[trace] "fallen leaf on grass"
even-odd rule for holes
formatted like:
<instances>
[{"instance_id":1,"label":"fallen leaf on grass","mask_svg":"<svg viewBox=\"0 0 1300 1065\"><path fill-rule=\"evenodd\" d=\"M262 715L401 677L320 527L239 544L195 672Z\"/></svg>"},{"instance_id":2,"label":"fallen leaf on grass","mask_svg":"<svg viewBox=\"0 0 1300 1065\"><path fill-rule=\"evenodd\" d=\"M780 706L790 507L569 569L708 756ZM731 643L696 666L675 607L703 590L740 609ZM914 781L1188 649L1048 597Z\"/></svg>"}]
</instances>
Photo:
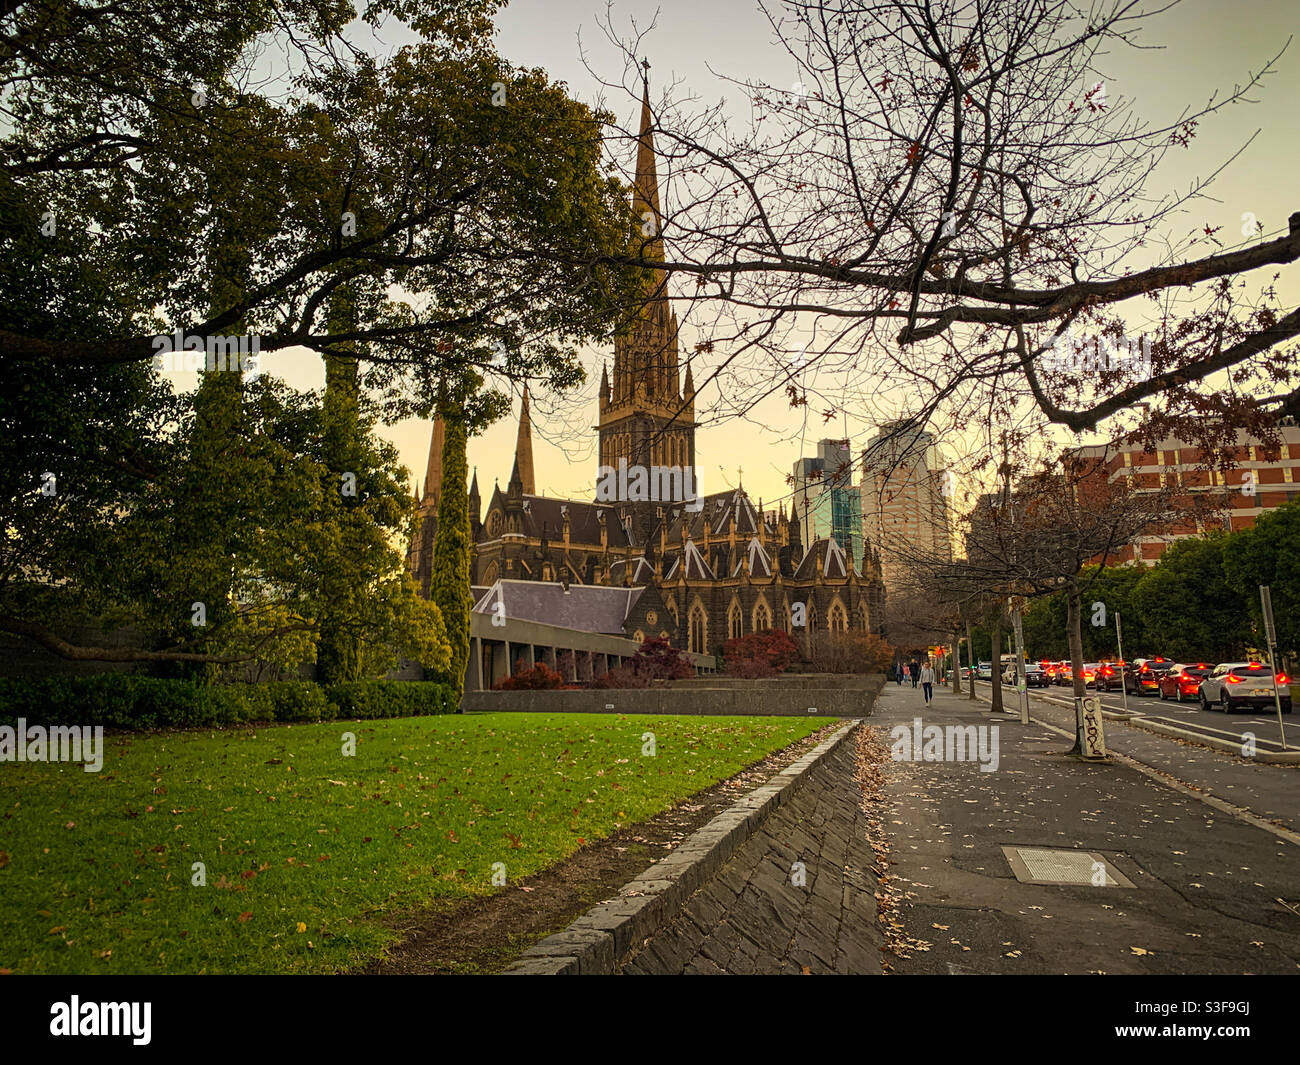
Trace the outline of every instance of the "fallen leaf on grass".
<instances>
[{"instance_id":1,"label":"fallen leaf on grass","mask_svg":"<svg viewBox=\"0 0 1300 1065\"><path fill-rule=\"evenodd\" d=\"M1142 956L1150 955L1152 953L1144 948L1136 947L1129 947L1133 955Z\"/></svg>"}]
</instances>

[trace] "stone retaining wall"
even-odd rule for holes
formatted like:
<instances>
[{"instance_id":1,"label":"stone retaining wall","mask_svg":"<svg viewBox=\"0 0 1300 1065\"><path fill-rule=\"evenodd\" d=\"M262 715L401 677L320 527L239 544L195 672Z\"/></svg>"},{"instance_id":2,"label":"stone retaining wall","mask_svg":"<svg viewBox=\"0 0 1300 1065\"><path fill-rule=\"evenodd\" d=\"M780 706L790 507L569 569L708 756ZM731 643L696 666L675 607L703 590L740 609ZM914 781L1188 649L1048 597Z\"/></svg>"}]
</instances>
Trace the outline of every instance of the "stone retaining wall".
<instances>
[{"instance_id":1,"label":"stone retaining wall","mask_svg":"<svg viewBox=\"0 0 1300 1065\"><path fill-rule=\"evenodd\" d=\"M462 699L463 712L608 713L687 715L794 716L864 717L870 715L884 679L880 677L860 676L857 687L822 687L820 677L812 682L818 686L774 686L756 682L709 678L664 688L557 691L495 691L467 692Z\"/></svg>"}]
</instances>

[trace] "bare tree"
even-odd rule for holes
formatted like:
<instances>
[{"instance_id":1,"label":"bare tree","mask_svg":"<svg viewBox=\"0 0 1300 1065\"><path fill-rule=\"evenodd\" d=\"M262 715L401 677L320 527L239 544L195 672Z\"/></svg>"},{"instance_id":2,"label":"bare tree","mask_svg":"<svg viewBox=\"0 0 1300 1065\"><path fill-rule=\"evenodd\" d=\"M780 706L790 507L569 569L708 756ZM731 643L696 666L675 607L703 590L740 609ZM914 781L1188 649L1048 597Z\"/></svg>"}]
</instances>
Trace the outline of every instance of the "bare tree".
<instances>
[{"instance_id":1,"label":"bare tree","mask_svg":"<svg viewBox=\"0 0 1300 1065\"><path fill-rule=\"evenodd\" d=\"M1082 596L1092 578L1085 573L1088 566L1107 563L1145 531L1185 518L1189 508L1211 511L1219 499L1207 493L1192 501L1171 479L1150 485L1130 485L1125 478L1113 479L1106 474L1105 453L1094 455L1071 455L1059 464L1037 468L1017 478L1017 469L1008 459L1003 462L1004 486L1002 492L985 494L964 521L965 555L953 561L913 558L914 568L927 572L930 583L964 607L965 616L988 624L993 634L993 710L1002 707L999 670L1000 635L1010 597L1030 599L1066 590L1068 605L1068 635L1072 664L1077 729L1075 751L1081 749L1082 701L1086 690L1082 672Z\"/></svg>"},{"instance_id":2,"label":"bare tree","mask_svg":"<svg viewBox=\"0 0 1300 1065\"><path fill-rule=\"evenodd\" d=\"M1224 419L1265 432L1278 411L1300 406L1289 357L1300 326L1300 309L1279 303L1275 268L1300 259L1300 211L1283 227L1252 233L1240 247L1224 247L1213 229L1186 217L1209 181L1177 193L1152 188L1152 173L1168 154L1184 150L1210 116L1249 98L1274 68L1276 55L1231 90L1160 122L1144 119L1124 97L1109 96L1101 65L1112 51L1146 47L1143 36L1174 4L1148 12L1133 0L1084 5L1058 0L765 0L762 7L800 76L792 86L737 81L753 119L746 125L722 110L663 100L657 110L656 142L673 175L663 231L680 300L695 302L704 348L722 355L713 377L728 413L741 413L773 391L834 418L838 410L888 403L926 420L942 408L953 423L1012 424L1021 400L1043 421L1081 432L1152 399L1143 419L1153 433L1169 432L1208 446ZM1084 373L1062 350L1087 344L1102 365ZM838 391L820 390L806 371L824 369ZM1208 388L1205 379L1226 369L1233 378Z\"/></svg>"}]
</instances>

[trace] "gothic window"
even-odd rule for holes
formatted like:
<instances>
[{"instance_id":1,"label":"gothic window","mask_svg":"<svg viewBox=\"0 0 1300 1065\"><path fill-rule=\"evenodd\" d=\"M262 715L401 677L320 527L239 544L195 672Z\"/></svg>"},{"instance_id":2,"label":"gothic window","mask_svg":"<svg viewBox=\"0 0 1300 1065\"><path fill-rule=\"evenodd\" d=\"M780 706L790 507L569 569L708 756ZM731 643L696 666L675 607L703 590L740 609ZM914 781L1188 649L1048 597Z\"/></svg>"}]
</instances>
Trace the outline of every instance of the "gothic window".
<instances>
[{"instance_id":1,"label":"gothic window","mask_svg":"<svg viewBox=\"0 0 1300 1065\"><path fill-rule=\"evenodd\" d=\"M491 585L497 581L499 574L498 562L494 561L490 563L485 571L483 580L486 585Z\"/></svg>"},{"instance_id":2,"label":"gothic window","mask_svg":"<svg viewBox=\"0 0 1300 1065\"><path fill-rule=\"evenodd\" d=\"M707 644L707 618L701 605L697 602L692 607L689 614L689 628L688 639L690 651L704 655Z\"/></svg>"},{"instance_id":3,"label":"gothic window","mask_svg":"<svg viewBox=\"0 0 1300 1065\"><path fill-rule=\"evenodd\" d=\"M743 634L743 613L738 601L733 600L729 613L728 623L729 629L729 634L731 638L740 638Z\"/></svg>"},{"instance_id":4,"label":"gothic window","mask_svg":"<svg viewBox=\"0 0 1300 1065\"><path fill-rule=\"evenodd\" d=\"M760 601L754 608L752 623L752 628L755 632L768 630L772 627L770 613L765 602Z\"/></svg>"},{"instance_id":5,"label":"gothic window","mask_svg":"<svg viewBox=\"0 0 1300 1065\"><path fill-rule=\"evenodd\" d=\"M494 509L489 516L488 523L488 535L494 538L501 534L502 524L502 515L500 511Z\"/></svg>"},{"instance_id":6,"label":"gothic window","mask_svg":"<svg viewBox=\"0 0 1300 1065\"><path fill-rule=\"evenodd\" d=\"M831 606L828 617L828 630L833 633L838 633L847 631L847 616L843 606L837 599Z\"/></svg>"}]
</instances>

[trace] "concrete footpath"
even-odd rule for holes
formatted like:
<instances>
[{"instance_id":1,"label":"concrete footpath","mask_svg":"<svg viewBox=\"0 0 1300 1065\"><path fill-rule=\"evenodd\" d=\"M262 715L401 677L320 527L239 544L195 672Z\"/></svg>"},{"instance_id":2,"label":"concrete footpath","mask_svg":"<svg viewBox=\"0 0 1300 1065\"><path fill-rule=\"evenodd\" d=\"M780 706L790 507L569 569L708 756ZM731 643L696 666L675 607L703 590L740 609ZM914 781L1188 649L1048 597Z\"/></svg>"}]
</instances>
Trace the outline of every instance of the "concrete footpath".
<instances>
[{"instance_id":1,"label":"concrete footpath","mask_svg":"<svg viewBox=\"0 0 1300 1065\"><path fill-rule=\"evenodd\" d=\"M1108 748L1247 810L1300 833L1300 766L1263 764L1220 751L1154 733L1120 720L1107 718L1103 727ZM1055 687L1044 692L1030 691L1030 716L1074 734L1074 713L1069 689ZM1005 716L1015 721L1019 717L1018 693L1003 691L1004 705L1016 711ZM1134 708L1159 713L1159 700L1134 700ZM988 684L977 684L977 696L987 700L992 692ZM961 696L969 703L968 695Z\"/></svg>"},{"instance_id":2,"label":"concrete footpath","mask_svg":"<svg viewBox=\"0 0 1300 1065\"><path fill-rule=\"evenodd\" d=\"M1071 742L1052 730L941 690L928 708L917 690L887 685L869 722L887 743L895 725L976 726L997 756L995 770L984 772L978 761L899 761L889 763L890 874L906 894L899 911L907 935L922 942L891 962L897 973L1294 973L1300 970L1300 851L1293 842L1207 805L1122 763L1088 764L1064 754ZM1281 801L1294 769L1250 765L1107 721L1107 737L1113 746L1196 786L1226 791L1231 801L1291 821L1295 804ZM1034 716L1069 730L1073 711L1034 702ZM1081 883L1027 883L1016 877L1069 880L1082 872Z\"/></svg>"}]
</instances>

